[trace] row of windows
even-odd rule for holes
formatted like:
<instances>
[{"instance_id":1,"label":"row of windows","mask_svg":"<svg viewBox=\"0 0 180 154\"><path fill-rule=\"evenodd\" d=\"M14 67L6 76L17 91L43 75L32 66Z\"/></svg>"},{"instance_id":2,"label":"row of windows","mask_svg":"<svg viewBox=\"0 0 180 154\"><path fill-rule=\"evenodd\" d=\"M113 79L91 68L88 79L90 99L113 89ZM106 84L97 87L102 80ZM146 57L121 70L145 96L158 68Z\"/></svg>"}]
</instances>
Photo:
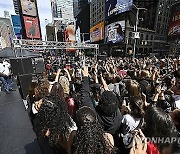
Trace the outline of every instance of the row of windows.
<instances>
[{"instance_id":1,"label":"row of windows","mask_svg":"<svg viewBox=\"0 0 180 154\"><path fill-rule=\"evenodd\" d=\"M168 23L169 19L170 18L163 18L160 16L158 16L158 20L159 22Z\"/></svg>"},{"instance_id":2,"label":"row of windows","mask_svg":"<svg viewBox=\"0 0 180 154\"><path fill-rule=\"evenodd\" d=\"M136 43L138 45L152 45L154 43L146 41L142 40L140 40L138 39ZM133 45L134 43L134 39L130 38L129 37L127 44L129 45Z\"/></svg>"},{"instance_id":3,"label":"row of windows","mask_svg":"<svg viewBox=\"0 0 180 154\"><path fill-rule=\"evenodd\" d=\"M167 34L167 30L162 29L158 29L157 28L156 33L162 35L166 35Z\"/></svg>"},{"instance_id":4,"label":"row of windows","mask_svg":"<svg viewBox=\"0 0 180 154\"><path fill-rule=\"evenodd\" d=\"M157 28L160 29L160 28L163 29L167 29L168 27L168 25L166 24L157 23Z\"/></svg>"}]
</instances>

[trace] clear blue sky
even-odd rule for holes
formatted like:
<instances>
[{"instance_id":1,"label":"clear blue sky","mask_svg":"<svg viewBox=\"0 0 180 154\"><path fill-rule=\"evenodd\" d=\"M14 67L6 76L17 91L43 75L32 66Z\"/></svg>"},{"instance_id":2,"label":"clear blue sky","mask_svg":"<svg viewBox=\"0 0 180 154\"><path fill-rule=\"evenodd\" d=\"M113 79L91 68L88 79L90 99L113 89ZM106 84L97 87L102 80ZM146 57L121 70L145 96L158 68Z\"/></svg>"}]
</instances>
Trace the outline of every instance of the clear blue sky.
<instances>
[{"instance_id":1,"label":"clear blue sky","mask_svg":"<svg viewBox=\"0 0 180 154\"><path fill-rule=\"evenodd\" d=\"M45 19L48 19L50 23L52 19L51 14L50 4L50 0L37 0L38 10L40 19L41 27L42 35L44 40L45 32ZM7 12L8 10L10 14L15 14L13 4L13 0L0 0L0 17L4 17L4 13L5 9Z\"/></svg>"}]
</instances>

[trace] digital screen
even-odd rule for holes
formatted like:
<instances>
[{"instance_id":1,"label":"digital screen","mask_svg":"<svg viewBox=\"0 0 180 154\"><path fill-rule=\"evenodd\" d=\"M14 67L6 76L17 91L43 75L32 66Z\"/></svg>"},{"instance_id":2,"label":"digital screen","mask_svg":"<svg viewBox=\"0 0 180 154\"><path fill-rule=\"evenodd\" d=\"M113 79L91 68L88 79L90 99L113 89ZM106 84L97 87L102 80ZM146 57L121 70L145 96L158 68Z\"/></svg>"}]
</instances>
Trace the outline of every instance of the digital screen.
<instances>
[{"instance_id":1,"label":"digital screen","mask_svg":"<svg viewBox=\"0 0 180 154\"><path fill-rule=\"evenodd\" d=\"M126 21L117 21L119 22L115 22L110 24L105 27L105 42L106 44L110 43L114 43L123 42L124 40L125 23L125 22Z\"/></svg>"},{"instance_id":2,"label":"digital screen","mask_svg":"<svg viewBox=\"0 0 180 154\"><path fill-rule=\"evenodd\" d=\"M107 19L115 15L131 10L133 5L133 0L105 0L105 19Z\"/></svg>"},{"instance_id":3,"label":"digital screen","mask_svg":"<svg viewBox=\"0 0 180 154\"><path fill-rule=\"evenodd\" d=\"M24 16L23 18L24 18L25 29L26 33L26 37L29 38L33 39L34 38L40 39L41 35L40 37L40 30L39 26L38 17L34 18L35 17L28 17Z\"/></svg>"},{"instance_id":4,"label":"digital screen","mask_svg":"<svg viewBox=\"0 0 180 154\"><path fill-rule=\"evenodd\" d=\"M21 4L22 12L23 15L27 15L36 17L37 15L36 0L20 0Z\"/></svg>"},{"instance_id":5,"label":"digital screen","mask_svg":"<svg viewBox=\"0 0 180 154\"><path fill-rule=\"evenodd\" d=\"M19 40L21 37L21 31L22 27L21 23L20 16L16 15L11 15L12 23L14 31L14 33Z\"/></svg>"},{"instance_id":6,"label":"digital screen","mask_svg":"<svg viewBox=\"0 0 180 154\"><path fill-rule=\"evenodd\" d=\"M90 29L91 42L95 42L101 40L105 39L104 38L104 22L102 22L98 24Z\"/></svg>"},{"instance_id":7,"label":"digital screen","mask_svg":"<svg viewBox=\"0 0 180 154\"><path fill-rule=\"evenodd\" d=\"M177 40L175 39L180 38L180 3L176 3L176 4L172 6L171 12L172 12L170 23L168 29L168 39L171 40Z\"/></svg>"},{"instance_id":8,"label":"digital screen","mask_svg":"<svg viewBox=\"0 0 180 154\"><path fill-rule=\"evenodd\" d=\"M74 42L72 43L76 42L75 35L75 29L74 25L68 25L65 30L65 38L66 42ZM74 52L76 50L73 48L67 48L66 51L70 52Z\"/></svg>"}]
</instances>

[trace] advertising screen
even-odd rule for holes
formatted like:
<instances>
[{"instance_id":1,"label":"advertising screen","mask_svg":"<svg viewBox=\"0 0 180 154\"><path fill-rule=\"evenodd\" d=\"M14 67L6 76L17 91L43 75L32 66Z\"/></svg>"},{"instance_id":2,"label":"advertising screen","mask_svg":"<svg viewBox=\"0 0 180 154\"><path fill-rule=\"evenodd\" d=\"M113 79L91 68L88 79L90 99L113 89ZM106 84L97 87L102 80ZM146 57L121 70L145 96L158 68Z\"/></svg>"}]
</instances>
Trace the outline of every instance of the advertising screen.
<instances>
[{"instance_id":1,"label":"advertising screen","mask_svg":"<svg viewBox=\"0 0 180 154\"><path fill-rule=\"evenodd\" d=\"M23 18L24 18L25 29L26 33L26 37L31 39L35 38L40 39L41 35L40 37L40 31L38 19L36 16L36 18L32 17L28 17L24 16Z\"/></svg>"},{"instance_id":2,"label":"advertising screen","mask_svg":"<svg viewBox=\"0 0 180 154\"><path fill-rule=\"evenodd\" d=\"M65 30L65 38L66 42L74 42L72 43L76 42L75 35L75 29L74 25L68 25ZM66 51L70 52L74 52L76 50L73 48L67 48Z\"/></svg>"},{"instance_id":3,"label":"advertising screen","mask_svg":"<svg viewBox=\"0 0 180 154\"><path fill-rule=\"evenodd\" d=\"M105 27L105 43L107 44L112 43L116 43L123 42L124 40L125 23L125 22L126 21L117 21L119 22L115 22L110 24Z\"/></svg>"},{"instance_id":4,"label":"advertising screen","mask_svg":"<svg viewBox=\"0 0 180 154\"><path fill-rule=\"evenodd\" d=\"M33 17L37 16L37 15L36 0L20 0L21 4L22 12L23 15L35 16Z\"/></svg>"},{"instance_id":5,"label":"advertising screen","mask_svg":"<svg viewBox=\"0 0 180 154\"><path fill-rule=\"evenodd\" d=\"M22 27L21 23L20 16L16 15L11 15L12 23L14 31L14 33L18 40L19 39L21 38L21 31Z\"/></svg>"},{"instance_id":6,"label":"advertising screen","mask_svg":"<svg viewBox=\"0 0 180 154\"><path fill-rule=\"evenodd\" d=\"M172 6L172 14L170 22L168 29L168 39L171 40L177 40L175 39L180 38L180 2Z\"/></svg>"},{"instance_id":7,"label":"advertising screen","mask_svg":"<svg viewBox=\"0 0 180 154\"><path fill-rule=\"evenodd\" d=\"M105 39L104 38L104 22L102 22L98 24L90 29L91 42L95 42L101 40Z\"/></svg>"},{"instance_id":8,"label":"advertising screen","mask_svg":"<svg viewBox=\"0 0 180 154\"><path fill-rule=\"evenodd\" d=\"M131 10L133 5L133 0L105 0L105 18L107 19L115 15Z\"/></svg>"}]
</instances>

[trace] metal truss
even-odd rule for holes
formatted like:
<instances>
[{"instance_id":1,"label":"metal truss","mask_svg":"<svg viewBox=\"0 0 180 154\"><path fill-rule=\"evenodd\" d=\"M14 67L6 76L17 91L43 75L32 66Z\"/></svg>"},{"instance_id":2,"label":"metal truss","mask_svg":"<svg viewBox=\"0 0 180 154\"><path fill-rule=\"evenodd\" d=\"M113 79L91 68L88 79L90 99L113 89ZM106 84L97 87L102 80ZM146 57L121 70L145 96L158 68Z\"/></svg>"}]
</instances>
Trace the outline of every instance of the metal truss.
<instances>
[{"instance_id":1,"label":"metal truss","mask_svg":"<svg viewBox=\"0 0 180 154\"><path fill-rule=\"evenodd\" d=\"M14 39L13 42L14 49L18 48L22 49L35 50L41 50L58 49L66 49L70 48L79 49L97 49L95 50L99 51L99 45L97 44L90 44L80 43L64 42L45 41L37 40L31 40L19 39L21 40L17 39Z\"/></svg>"}]
</instances>

